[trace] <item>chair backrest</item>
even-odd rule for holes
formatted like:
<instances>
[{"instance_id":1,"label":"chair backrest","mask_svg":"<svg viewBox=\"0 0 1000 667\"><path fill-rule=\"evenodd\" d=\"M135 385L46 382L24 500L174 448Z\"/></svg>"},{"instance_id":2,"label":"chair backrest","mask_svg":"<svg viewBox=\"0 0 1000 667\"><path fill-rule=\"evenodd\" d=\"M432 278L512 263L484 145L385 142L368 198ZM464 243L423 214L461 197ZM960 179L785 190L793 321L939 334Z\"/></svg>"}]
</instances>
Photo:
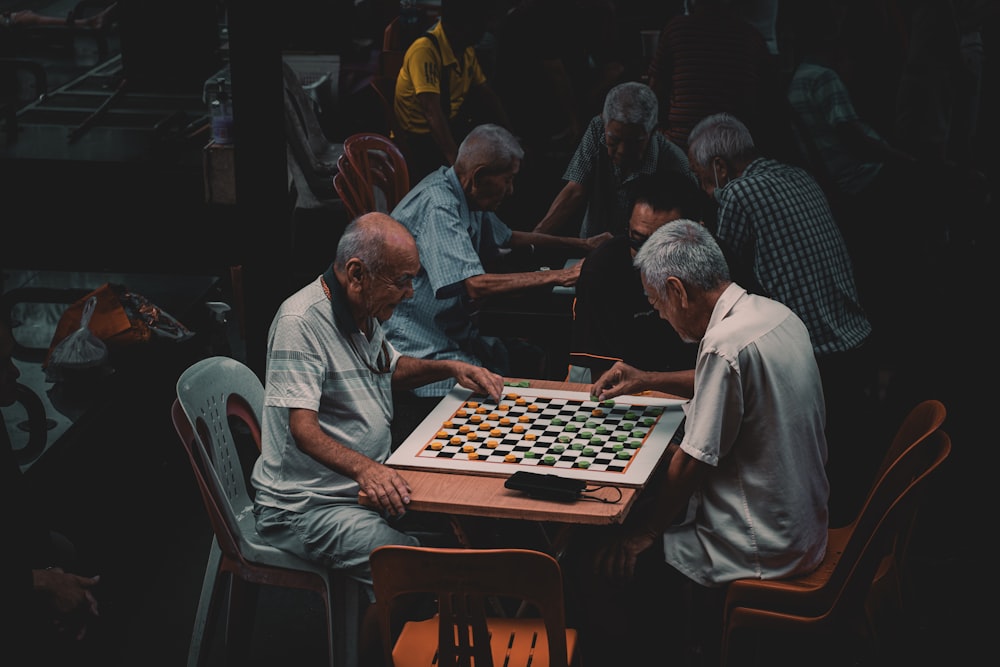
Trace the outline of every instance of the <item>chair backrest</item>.
<instances>
[{"instance_id":1,"label":"chair backrest","mask_svg":"<svg viewBox=\"0 0 1000 667\"><path fill-rule=\"evenodd\" d=\"M932 473L938 469L951 452L951 440L947 433L939 429L905 449L877 481L855 520L849 528L850 533L842 548L836 553L829 552L817 571L803 577L778 580L736 580L729 585L726 602L727 626L732 622L730 616L735 610L745 614L754 609L833 621L863 613L865 598L880 562L892 548L891 539L900 525L912 515Z\"/></svg>"},{"instance_id":2,"label":"chair backrest","mask_svg":"<svg viewBox=\"0 0 1000 667\"><path fill-rule=\"evenodd\" d=\"M349 219L353 219L369 211L375 210L375 202L372 194L361 180L360 176L353 167L345 152L338 160L338 170L333 179L333 184L336 191L347 211Z\"/></svg>"},{"instance_id":3,"label":"chair backrest","mask_svg":"<svg viewBox=\"0 0 1000 667\"><path fill-rule=\"evenodd\" d=\"M434 593L438 602L438 664L442 667L459 664L493 665L486 611L491 599L504 598L523 601L535 608L544 624L549 652L548 665L564 667L567 663L566 625L561 568L553 557L542 552L523 549L461 549L389 545L375 549L370 556L377 612L382 633L386 666L394 665L392 654L393 603L399 596L423 593Z\"/></svg>"},{"instance_id":4,"label":"chair backrest","mask_svg":"<svg viewBox=\"0 0 1000 667\"><path fill-rule=\"evenodd\" d=\"M339 181L335 176L334 184L352 217L368 212L377 211L389 213L410 189L408 169L405 159L396 145L386 136L375 133L357 133L346 138L344 144L346 163L344 159L338 162L338 175L345 174Z\"/></svg>"},{"instance_id":5,"label":"chair backrest","mask_svg":"<svg viewBox=\"0 0 1000 667\"><path fill-rule=\"evenodd\" d=\"M237 360L228 357L216 356L198 361L183 372L177 383L177 397L172 413L175 429L186 447L222 551L232 557L242 560L241 553L247 550L237 518L252 510L252 502L247 487L244 465L229 420L234 418L245 424L259 451L261 438L260 427L264 392L262 383L252 370Z\"/></svg>"},{"instance_id":6,"label":"chair backrest","mask_svg":"<svg viewBox=\"0 0 1000 667\"><path fill-rule=\"evenodd\" d=\"M934 399L929 399L923 401L914 407L904 418L896 432L875 476L876 480L882 476L889 467L903 452L908 447L929 435L942 426L947 415L947 410L942 402Z\"/></svg>"},{"instance_id":7,"label":"chair backrest","mask_svg":"<svg viewBox=\"0 0 1000 667\"><path fill-rule=\"evenodd\" d=\"M410 184L408 167L403 153L391 139L378 133L357 133L346 138L344 144L345 153L358 172L374 188L376 197L385 197L386 212L390 210L409 192Z\"/></svg>"}]
</instances>

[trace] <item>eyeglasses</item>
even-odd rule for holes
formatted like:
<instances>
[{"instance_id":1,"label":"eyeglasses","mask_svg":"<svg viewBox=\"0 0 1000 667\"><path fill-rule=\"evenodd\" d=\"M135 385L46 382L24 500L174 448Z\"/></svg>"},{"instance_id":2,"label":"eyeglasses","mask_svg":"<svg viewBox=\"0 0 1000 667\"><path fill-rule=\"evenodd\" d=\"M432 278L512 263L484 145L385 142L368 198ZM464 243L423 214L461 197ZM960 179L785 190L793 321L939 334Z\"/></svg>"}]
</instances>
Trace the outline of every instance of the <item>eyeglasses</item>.
<instances>
[{"instance_id":1,"label":"eyeglasses","mask_svg":"<svg viewBox=\"0 0 1000 667\"><path fill-rule=\"evenodd\" d=\"M635 232L631 229L628 230L628 243L631 249L638 251L648 239L649 237Z\"/></svg>"},{"instance_id":2,"label":"eyeglasses","mask_svg":"<svg viewBox=\"0 0 1000 667\"><path fill-rule=\"evenodd\" d=\"M413 280L415 279L415 275L407 273L405 273L395 278L389 277L381 273L373 271L365 264L365 267L369 274L375 276L388 285L400 290L405 290L412 287Z\"/></svg>"},{"instance_id":3,"label":"eyeglasses","mask_svg":"<svg viewBox=\"0 0 1000 667\"><path fill-rule=\"evenodd\" d=\"M400 290L404 290L412 287L415 276L411 274L405 273L396 278L390 278L381 274L376 274L380 280L393 287Z\"/></svg>"}]
</instances>

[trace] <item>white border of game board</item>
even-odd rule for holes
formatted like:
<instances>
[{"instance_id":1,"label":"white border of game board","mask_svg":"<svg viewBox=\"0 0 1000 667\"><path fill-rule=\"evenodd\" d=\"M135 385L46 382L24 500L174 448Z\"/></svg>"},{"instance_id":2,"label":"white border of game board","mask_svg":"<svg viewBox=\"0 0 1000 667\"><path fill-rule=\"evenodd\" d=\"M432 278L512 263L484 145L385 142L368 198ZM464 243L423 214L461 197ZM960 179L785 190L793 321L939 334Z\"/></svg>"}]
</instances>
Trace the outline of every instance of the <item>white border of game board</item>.
<instances>
[{"instance_id":1,"label":"white border of game board","mask_svg":"<svg viewBox=\"0 0 1000 667\"><path fill-rule=\"evenodd\" d=\"M420 424L389 457L385 463L397 468L430 469L441 472L462 472L482 475L507 477L517 470L531 469L532 465L522 462L518 464L467 460L420 457L419 453L434 437L444 421L449 420L473 392L456 385ZM551 474L593 482L629 486L643 486L665 451L684 414L681 406L687 401L649 396L629 396L614 398L616 404L639 405L661 405L667 407L626 470L622 472L597 471L579 468L555 468L539 463L535 472ZM510 386L505 388L505 393L515 393L523 397L561 398L590 401L591 397L585 392Z\"/></svg>"}]
</instances>

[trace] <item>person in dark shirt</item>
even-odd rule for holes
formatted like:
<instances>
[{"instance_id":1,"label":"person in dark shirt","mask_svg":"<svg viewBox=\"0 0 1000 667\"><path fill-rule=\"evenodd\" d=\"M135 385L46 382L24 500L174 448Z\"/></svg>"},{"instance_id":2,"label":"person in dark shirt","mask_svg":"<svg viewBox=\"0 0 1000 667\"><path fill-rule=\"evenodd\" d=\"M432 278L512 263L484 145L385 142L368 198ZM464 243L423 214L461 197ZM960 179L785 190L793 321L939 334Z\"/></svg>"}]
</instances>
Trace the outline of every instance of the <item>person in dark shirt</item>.
<instances>
[{"instance_id":1,"label":"person in dark shirt","mask_svg":"<svg viewBox=\"0 0 1000 667\"><path fill-rule=\"evenodd\" d=\"M683 342L673 328L652 309L642 287L638 271L633 265L633 259L645 240L658 228L674 220L684 218L700 221L712 230L714 226L714 203L688 176L675 172L641 175L635 182L635 198L626 234L616 236L588 254L576 286L568 381L590 383L619 360L644 370L671 371L694 369L697 345ZM750 292L763 295L763 290L750 271L741 266L721 242L733 277Z\"/></svg>"}]
</instances>

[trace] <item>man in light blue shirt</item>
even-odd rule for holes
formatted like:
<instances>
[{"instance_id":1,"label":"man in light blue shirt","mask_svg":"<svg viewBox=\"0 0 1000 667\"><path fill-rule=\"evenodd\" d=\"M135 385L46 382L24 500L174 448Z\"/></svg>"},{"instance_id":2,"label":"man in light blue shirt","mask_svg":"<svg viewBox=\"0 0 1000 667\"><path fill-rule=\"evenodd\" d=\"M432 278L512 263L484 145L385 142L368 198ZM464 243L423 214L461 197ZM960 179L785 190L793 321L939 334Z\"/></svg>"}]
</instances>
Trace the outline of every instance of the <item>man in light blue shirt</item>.
<instances>
[{"instance_id":1,"label":"man in light blue shirt","mask_svg":"<svg viewBox=\"0 0 1000 667\"><path fill-rule=\"evenodd\" d=\"M507 273L488 273L484 266L511 248L534 246L566 249L582 256L611 237L608 233L585 239L511 230L494 212L513 191L513 181L521 166L523 151L512 133L495 124L478 125L461 144L454 167L441 167L416 185L392 212L392 217L404 224L416 240L423 266L413 280L414 298L401 304L385 326L387 338L402 354L429 359L456 359L483 366L502 375L519 374L520 361L503 340L481 334L475 319L481 299L535 287L574 286L582 264L557 270ZM416 388L419 397L443 397L455 384L450 379Z\"/></svg>"}]
</instances>

